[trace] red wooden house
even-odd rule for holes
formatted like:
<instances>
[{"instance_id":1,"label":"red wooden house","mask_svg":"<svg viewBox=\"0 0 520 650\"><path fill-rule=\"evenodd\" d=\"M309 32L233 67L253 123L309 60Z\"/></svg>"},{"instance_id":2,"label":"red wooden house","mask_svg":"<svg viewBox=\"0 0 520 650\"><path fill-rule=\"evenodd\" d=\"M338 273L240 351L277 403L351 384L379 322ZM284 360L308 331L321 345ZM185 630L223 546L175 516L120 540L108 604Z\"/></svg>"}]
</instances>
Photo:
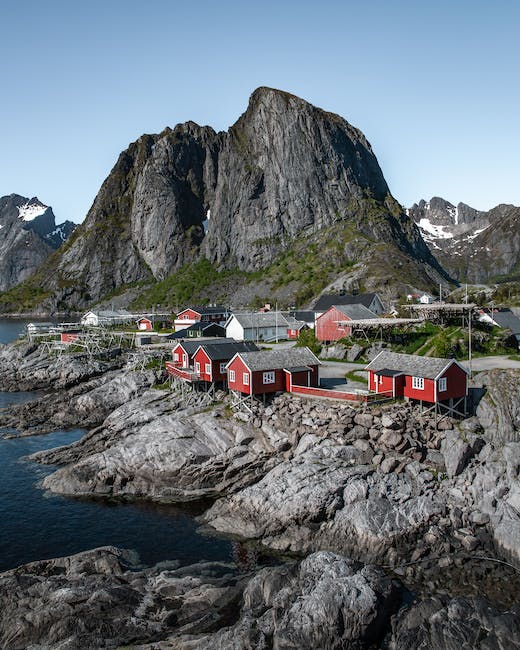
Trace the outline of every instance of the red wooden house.
<instances>
[{"instance_id":1,"label":"red wooden house","mask_svg":"<svg viewBox=\"0 0 520 650\"><path fill-rule=\"evenodd\" d=\"M153 325L152 320L146 317L141 317L143 318L139 318L136 322L138 330L143 331L150 331L153 329Z\"/></svg>"},{"instance_id":2,"label":"red wooden house","mask_svg":"<svg viewBox=\"0 0 520 650\"><path fill-rule=\"evenodd\" d=\"M236 354L227 365L229 389L243 394L254 395L286 391L290 392L293 385L312 386L319 386L319 361L313 353L307 348L294 348L289 350L249 352Z\"/></svg>"},{"instance_id":3,"label":"red wooden house","mask_svg":"<svg viewBox=\"0 0 520 650\"><path fill-rule=\"evenodd\" d=\"M172 351L173 365L178 368L190 368L193 364L193 356L200 345L200 341L180 341L173 347Z\"/></svg>"},{"instance_id":4,"label":"red wooden house","mask_svg":"<svg viewBox=\"0 0 520 650\"><path fill-rule=\"evenodd\" d=\"M316 319L316 336L317 340L326 342L335 341L350 336L352 332L351 328L346 323L350 321L378 318L376 314L361 304L352 304L348 305L334 305L330 307Z\"/></svg>"},{"instance_id":5,"label":"red wooden house","mask_svg":"<svg viewBox=\"0 0 520 650\"><path fill-rule=\"evenodd\" d=\"M446 359L396 353L384 350L371 362L365 368L368 372L368 381L369 389L377 393L383 393L391 397L404 397L432 404L457 400L467 397L468 391L468 371L454 359Z\"/></svg>"},{"instance_id":6,"label":"red wooden house","mask_svg":"<svg viewBox=\"0 0 520 650\"><path fill-rule=\"evenodd\" d=\"M288 323L287 334L287 338L291 340L295 340L299 338L301 331L306 330L304 329L309 329L308 325L303 321L298 320L289 316L287 319Z\"/></svg>"},{"instance_id":7,"label":"red wooden house","mask_svg":"<svg viewBox=\"0 0 520 650\"><path fill-rule=\"evenodd\" d=\"M60 341L63 343L72 343L78 340L80 336L81 330L65 330L67 331L62 331L60 334Z\"/></svg>"},{"instance_id":8,"label":"red wooden house","mask_svg":"<svg viewBox=\"0 0 520 650\"><path fill-rule=\"evenodd\" d=\"M186 328L198 322L213 323L224 325L229 316L229 312L228 309L222 306L209 306L207 307L188 307L179 312L174 322L176 331Z\"/></svg>"},{"instance_id":9,"label":"red wooden house","mask_svg":"<svg viewBox=\"0 0 520 650\"><path fill-rule=\"evenodd\" d=\"M258 351L258 347L252 342L234 342L220 344L206 343L200 344L193 356L193 369L201 381L216 383L223 383L227 378L227 374L226 365L235 354L242 352L249 352Z\"/></svg>"}]
</instances>

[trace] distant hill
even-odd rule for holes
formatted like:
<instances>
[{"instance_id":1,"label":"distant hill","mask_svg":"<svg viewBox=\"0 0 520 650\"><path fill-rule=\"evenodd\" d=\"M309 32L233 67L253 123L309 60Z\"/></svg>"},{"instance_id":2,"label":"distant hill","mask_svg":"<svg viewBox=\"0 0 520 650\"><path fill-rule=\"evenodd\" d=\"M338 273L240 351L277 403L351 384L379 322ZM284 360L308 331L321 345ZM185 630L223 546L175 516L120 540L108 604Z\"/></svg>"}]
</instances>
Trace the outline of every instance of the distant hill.
<instances>
[{"instance_id":1,"label":"distant hill","mask_svg":"<svg viewBox=\"0 0 520 650\"><path fill-rule=\"evenodd\" d=\"M407 211L410 217L417 223L425 240L435 255L450 274L459 281L475 283L486 283L509 278L520 280L520 208L512 205L499 205L487 212L475 210L461 202L456 206L441 198L435 197L427 201L422 200Z\"/></svg>"},{"instance_id":2,"label":"distant hill","mask_svg":"<svg viewBox=\"0 0 520 650\"><path fill-rule=\"evenodd\" d=\"M417 227L391 194L369 142L361 132L338 115L324 111L289 93L264 87L253 92L246 111L227 132L216 133L212 128L189 122L166 129L158 135L143 135L123 152L101 188L83 224L77 228L70 240L16 291L0 297L0 309L12 309L14 304L53 310L62 307L78 310L126 291L136 305L159 304L173 306L186 299L225 301L236 308L266 297L286 305L306 303L330 285L367 291L376 290L388 298L406 290L408 286L431 288L447 276L423 240Z\"/></svg>"},{"instance_id":3,"label":"distant hill","mask_svg":"<svg viewBox=\"0 0 520 650\"><path fill-rule=\"evenodd\" d=\"M0 290L4 291L16 285L30 276L54 250L58 249L67 239L75 228L75 224L69 221L56 225L52 208L43 204L35 197L30 199L16 194L0 197Z\"/></svg>"}]
</instances>

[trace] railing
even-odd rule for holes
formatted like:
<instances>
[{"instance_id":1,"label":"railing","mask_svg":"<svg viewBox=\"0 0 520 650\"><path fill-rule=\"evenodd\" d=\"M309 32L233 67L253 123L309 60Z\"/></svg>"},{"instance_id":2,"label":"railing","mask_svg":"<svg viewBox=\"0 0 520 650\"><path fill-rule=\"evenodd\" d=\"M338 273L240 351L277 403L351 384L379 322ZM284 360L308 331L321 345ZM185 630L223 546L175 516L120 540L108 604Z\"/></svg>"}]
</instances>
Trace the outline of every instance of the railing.
<instances>
[{"instance_id":1,"label":"railing","mask_svg":"<svg viewBox=\"0 0 520 650\"><path fill-rule=\"evenodd\" d=\"M292 393L317 397L321 397L339 400L362 402L372 402L385 401L392 399L393 395L390 393L373 393L363 392L331 390L323 388L293 385L291 389Z\"/></svg>"},{"instance_id":2,"label":"railing","mask_svg":"<svg viewBox=\"0 0 520 650\"><path fill-rule=\"evenodd\" d=\"M200 378L198 373L195 372L189 368L181 368L177 367L171 362L166 362L165 365L167 373L171 376L179 378L189 382L199 381Z\"/></svg>"}]
</instances>

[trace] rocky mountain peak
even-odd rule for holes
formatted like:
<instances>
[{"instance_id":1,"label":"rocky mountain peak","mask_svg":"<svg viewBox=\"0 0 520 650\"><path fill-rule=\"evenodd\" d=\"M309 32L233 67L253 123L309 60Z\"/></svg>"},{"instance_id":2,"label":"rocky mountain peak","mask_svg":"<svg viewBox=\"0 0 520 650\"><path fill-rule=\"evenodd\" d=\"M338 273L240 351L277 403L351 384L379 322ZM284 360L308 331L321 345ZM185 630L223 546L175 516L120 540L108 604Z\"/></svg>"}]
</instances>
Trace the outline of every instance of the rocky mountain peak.
<instances>
[{"instance_id":1,"label":"rocky mountain peak","mask_svg":"<svg viewBox=\"0 0 520 650\"><path fill-rule=\"evenodd\" d=\"M434 197L428 201L422 200L412 206L408 211L409 216L415 221L421 231L422 236L447 270L457 279L470 282L486 282L497 276L506 276L519 267L520 235L520 208L510 205L501 204L487 212L477 210L461 202L456 206L439 197Z\"/></svg>"},{"instance_id":2,"label":"rocky mountain peak","mask_svg":"<svg viewBox=\"0 0 520 650\"><path fill-rule=\"evenodd\" d=\"M216 133L212 128L189 121L154 135L143 135L123 152L101 188L84 223L56 261L57 266L44 271L49 278L47 290L60 302L81 308L128 283L163 280L185 264L206 258L219 270L257 271L269 266L297 242L326 239L329 247L334 239L340 267L345 262L348 268L367 257L363 251L374 242L383 242L424 265L417 269L424 281L441 270L409 218L391 196L379 164L365 136L340 116L323 110L287 92L261 86L251 96L247 109L227 132ZM312 264L321 264L317 256Z\"/></svg>"},{"instance_id":3,"label":"rocky mountain peak","mask_svg":"<svg viewBox=\"0 0 520 650\"><path fill-rule=\"evenodd\" d=\"M75 228L75 224L69 221L56 225L55 218L52 208L44 204L36 197L29 198L16 194L0 197L0 290L6 290L17 284L32 274L46 258L66 240Z\"/></svg>"}]
</instances>

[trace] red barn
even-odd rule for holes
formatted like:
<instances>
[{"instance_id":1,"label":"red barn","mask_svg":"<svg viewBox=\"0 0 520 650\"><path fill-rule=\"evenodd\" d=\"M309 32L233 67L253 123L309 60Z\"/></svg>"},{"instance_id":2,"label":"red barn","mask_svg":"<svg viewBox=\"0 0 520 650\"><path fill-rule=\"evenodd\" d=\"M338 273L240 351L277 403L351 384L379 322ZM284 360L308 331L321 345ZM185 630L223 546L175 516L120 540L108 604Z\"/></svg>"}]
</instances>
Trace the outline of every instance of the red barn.
<instances>
[{"instance_id":1,"label":"red barn","mask_svg":"<svg viewBox=\"0 0 520 650\"><path fill-rule=\"evenodd\" d=\"M460 364L456 360L395 353L384 350L371 362L367 365L369 389L377 393L384 393L392 397L405 397L416 400L432 403L438 403L467 397L468 391L468 371Z\"/></svg>"},{"instance_id":2,"label":"red barn","mask_svg":"<svg viewBox=\"0 0 520 650\"><path fill-rule=\"evenodd\" d=\"M193 356L193 365L194 371L199 377L201 381L216 383L224 382L227 378L227 374L226 365L235 354L242 352L247 352L258 351L258 347L252 342L231 342L222 344L206 343L200 344Z\"/></svg>"},{"instance_id":3,"label":"red barn","mask_svg":"<svg viewBox=\"0 0 520 650\"><path fill-rule=\"evenodd\" d=\"M307 348L293 348L288 350L249 352L236 354L227 365L229 389L243 393L253 395L278 392L291 390L292 385L319 386L319 361L313 353Z\"/></svg>"},{"instance_id":4,"label":"red barn","mask_svg":"<svg viewBox=\"0 0 520 650\"><path fill-rule=\"evenodd\" d=\"M349 305L334 305L330 307L316 319L316 336L317 340L327 342L340 340L351 335L351 328L345 324L348 321L377 318L377 315L361 304L351 304Z\"/></svg>"}]
</instances>

